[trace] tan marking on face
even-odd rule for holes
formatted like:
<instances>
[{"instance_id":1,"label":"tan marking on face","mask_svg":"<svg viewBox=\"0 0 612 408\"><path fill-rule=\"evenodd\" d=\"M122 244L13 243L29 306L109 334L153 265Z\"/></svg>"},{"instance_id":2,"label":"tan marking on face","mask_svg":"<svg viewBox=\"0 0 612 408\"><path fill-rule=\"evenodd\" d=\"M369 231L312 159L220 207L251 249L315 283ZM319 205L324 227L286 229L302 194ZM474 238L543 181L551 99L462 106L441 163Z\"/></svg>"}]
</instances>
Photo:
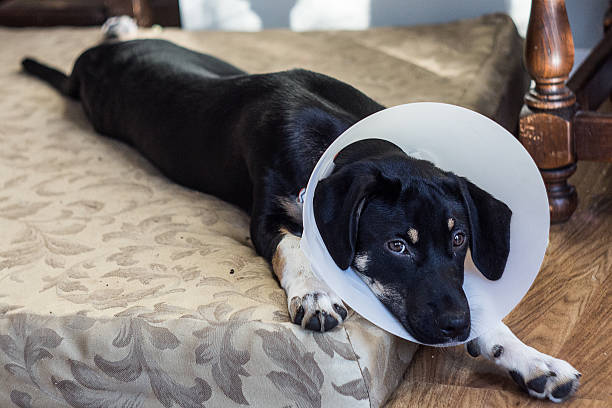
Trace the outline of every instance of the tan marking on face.
<instances>
[{"instance_id":1,"label":"tan marking on face","mask_svg":"<svg viewBox=\"0 0 612 408\"><path fill-rule=\"evenodd\" d=\"M408 230L408 235L412 243L415 244L418 242L419 237L417 229L411 228Z\"/></svg>"},{"instance_id":2,"label":"tan marking on face","mask_svg":"<svg viewBox=\"0 0 612 408\"><path fill-rule=\"evenodd\" d=\"M449 218L448 221L448 227L449 231L452 230L455 224L455 220L453 218Z\"/></svg>"},{"instance_id":3,"label":"tan marking on face","mask_svg":"<svg viewBox=\"0 0 612 408\"><path fill-rule=\"evenodd\" d=\"M395 303L400 310L405 309L403 300L403 296L396 290L392 287L383 285L380 281L371 278L356 270L356 274L364 281L376 296L380 298L384 298Z\"/></svg>"},{"instance_id":4,"label":"tan marking on face","mask_svg":"<svg viewBox=\"0 0 612 408\"><path fill-rule=\"evenodd\" d=\"M382 283L377 280L373 279L370 283L369 286L374 293L378 296L385 296L386 292L386 288L385 287Z\"/></svg>"}]
</instances>

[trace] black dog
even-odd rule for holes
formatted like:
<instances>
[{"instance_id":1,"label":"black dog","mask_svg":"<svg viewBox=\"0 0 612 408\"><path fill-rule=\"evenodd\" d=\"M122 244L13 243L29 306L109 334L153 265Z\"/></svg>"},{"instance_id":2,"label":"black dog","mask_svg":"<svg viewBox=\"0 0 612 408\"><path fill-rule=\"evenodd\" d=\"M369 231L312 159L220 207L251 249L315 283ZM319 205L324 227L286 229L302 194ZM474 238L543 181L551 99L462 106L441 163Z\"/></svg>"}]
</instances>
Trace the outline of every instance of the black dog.
<instances>
[{"instance_id":1,"label":"black dog","mask_svg":"<svg viewBox=\"0 0 612 408\"><path fill-rule=\"evenodd\" d=\"M257 251L270 262L288 297L289 312L293 321L310 330L329 331L348 316L340 299L312 274L298 246L302 230L301 209L296 198L322 153L349 126L384 107L351 86L324 75L300 69L254 76L212 56L200 54L161 40L137 40L123 42L107 42L87 50L78 58L70 77L28 58L23 61L24 70L49 82L63 94L80 100L96 131L132 145L173 181L239 205L251 215L251 237ZM462 288L464 258L469 247L477 268L490 280L501 278L509 251L509 231L511 212L507 206L465 179L439 169L428 162L411 158L397 147L372 135L372 139L350 145L337 156L333 173L318 184L314 201L315 219L328 250L340 269L352 266L415 338L423 342L442 344L466 339L470 332L470 309ZM487 354L483 348L490 338L472 344L471 349ZM519 375L530 377L530 371Z\"/></svg>"},{"instance_id":2,"label":"black dog","mask_svg":"<svg viewBox=\"0 0 612 408\"><path fill-rule=\"evenodd\" d=\"M69 78L26 58L23 63L26 70L47 79L63 93L80 100L96 131L133 145L171 179L190 188L209 193L236 204L251 213L251 238L258 252L271 262L279 243L285 234L302 235L298 208L290 208L323 151L349 126L384 107L355 89L335 79L309 71L297 70L252 76L216 58L190 51L160 39L105 43L86 51L78 59ZM382 300L418 340L429 343L463 340L470 334L470 310L462 289L466 239L469 235L475 262L489 279L500 278L508 255L510 211L505 205L468 182L420 160L411 159L393 144L376 139L352 145L337 156L335 173L318 185L314 205L316 220L324 240L335 262L344 270L353 264L356 253L361 255L355 268L377 287ZM313 330L330 329L347 315L338 301L333 310L302 308L291 313L295 322Z\"/></svg>"}]
</instances>

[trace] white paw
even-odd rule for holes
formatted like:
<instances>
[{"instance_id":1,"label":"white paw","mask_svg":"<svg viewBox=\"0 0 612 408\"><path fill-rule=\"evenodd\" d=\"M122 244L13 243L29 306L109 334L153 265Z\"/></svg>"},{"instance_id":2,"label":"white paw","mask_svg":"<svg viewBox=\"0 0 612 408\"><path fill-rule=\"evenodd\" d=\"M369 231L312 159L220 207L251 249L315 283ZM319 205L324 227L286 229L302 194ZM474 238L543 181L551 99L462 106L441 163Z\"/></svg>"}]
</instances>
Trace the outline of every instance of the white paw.
<instances>
[{"instance_id":1,"label":"white paw","mask_svg":"<svg viewBox=\"0 0 612 408\"><path fill-rule=\"evenodd\" d=\"M108 18L105 22L102 27L102 31L104 38L109 39L117 39L135 36L138 30L138 26L134 19L128 16L125 15L121 16L117 16Z\"/></svg>"},{"instance_id":2,"label":"white paw","mask_svg":"<svg viewBox=\"0 0 612 408\"><path fill-rule=\"evenodd\" d=\"M272 259L273 268L279 280L287 295L288 309L292 322L310 330L323 332L331 330L346 319L348 313L341 300L330 288L313 274L308 261L299 247L300 237L287 233L281 240Z\"/></svg>"},{"instance_id":3,"label":"white paw","mask_svg":"<svg viewBox=\"0 0 612 408\"><path fill-rule=\"evenodd\" d=\"M544 399L548 398L554 402L562 402L574 394L578 387L581 374L567 362L542 353L526 345L514 338L501 342L492 342L485 344L476 340L468 343L467 348L469 353L474 356L481 354L505 370L519 386L533 397Z\"/></svg>"},{"instance_id":4,"label":"white paw","mask_svg":"<svg viewBox=\"0 0 612 408\"><path fill-rule=\"evenodd\" d=\"M332 329L345 320L347 316L347 311L339 297L321 282L315 279L310 278L299 282L293 282L287 293L289 313L293 322L309 330L324 332Z\"/></svg>"},{"instance_id":5,"label":"white paw","mask_svg":"<svg viewBox=\"0 0 612 408\"><path fill-rule=\"evenodd\" d=\"M516 363L514 369L509 369L509 373L513 380L524 390L534 397L543 399L547 398L554 402L561 402L573 395L578 388L581 375L575 368L565 361L538 352L534 350L537 354Z\"/></svg>"}]
</instances>

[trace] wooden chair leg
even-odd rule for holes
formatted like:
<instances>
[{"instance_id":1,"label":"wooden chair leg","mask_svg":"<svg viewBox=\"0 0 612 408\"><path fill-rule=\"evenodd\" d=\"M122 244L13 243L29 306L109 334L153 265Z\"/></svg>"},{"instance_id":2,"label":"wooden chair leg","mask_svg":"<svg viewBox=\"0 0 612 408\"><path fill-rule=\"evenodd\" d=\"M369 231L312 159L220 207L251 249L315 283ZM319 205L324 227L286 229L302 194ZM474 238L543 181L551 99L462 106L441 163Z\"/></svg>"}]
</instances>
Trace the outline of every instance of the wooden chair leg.
<instances>
[{"instance_id":1,"label":"wooden chair leg","mask_svg":"<svg viewBox=\"0 0 612 408\"><path fill-rule=\"evenodd\" d=\"M152 22L152 12L150 2L150 0L104 0L108 17L123 15L133 16L139 26L151 26Z\"/></svg>"},{"instance_id":2,"label":"wooden chair leg","mask_svg":"<svg viewBox=\"0 0 612 408\"><path fill-rule=\"evenodd\" d=\"M566 85L567 80L573 64L574 54L574 47L564 0L533 0L526 41L525 56L526 66L536 86L527 93L519 124L519 139L531 155L541 171L547 189L552 222L563 222L569 218L577 206L577 195L574 187L567 183L567 179L576 171L576 157L574 149L572 126L572 118L576 110L576 97Z\"/></svg>"},{"instance_id":3,"label":"wooden chair leg","mask_svg":"<svg viewBox=\"0 0 612 408\"><path fill-rule=\"evenodd\" d=\"M612 30L608 30L603 38L594 48L568 81L567 86L573 91L576 96L578 104L581 110L596 110L612 93Z\"/></svg>"}]
</instances>

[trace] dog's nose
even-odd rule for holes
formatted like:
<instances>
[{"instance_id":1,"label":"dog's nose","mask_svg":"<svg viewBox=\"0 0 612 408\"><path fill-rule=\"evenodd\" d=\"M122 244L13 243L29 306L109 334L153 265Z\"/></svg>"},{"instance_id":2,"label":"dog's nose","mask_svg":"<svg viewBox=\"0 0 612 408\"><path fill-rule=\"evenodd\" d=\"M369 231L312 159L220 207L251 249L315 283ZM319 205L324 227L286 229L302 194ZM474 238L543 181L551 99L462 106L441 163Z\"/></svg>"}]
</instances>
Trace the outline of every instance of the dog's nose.
<instances>
[{"instance_id":1,"label":"dog's nose","mask_svg":"<svg viewBox=\"0 0 612 408\"><path fill-rule=\"evenodd\" d=\"M457 339L460 341L464 340L469 336L470 324L469 315L464 312L447 312L440 316L438 320L440 331L444 336L450 339Z\"/></svg>"}]
</instances>

